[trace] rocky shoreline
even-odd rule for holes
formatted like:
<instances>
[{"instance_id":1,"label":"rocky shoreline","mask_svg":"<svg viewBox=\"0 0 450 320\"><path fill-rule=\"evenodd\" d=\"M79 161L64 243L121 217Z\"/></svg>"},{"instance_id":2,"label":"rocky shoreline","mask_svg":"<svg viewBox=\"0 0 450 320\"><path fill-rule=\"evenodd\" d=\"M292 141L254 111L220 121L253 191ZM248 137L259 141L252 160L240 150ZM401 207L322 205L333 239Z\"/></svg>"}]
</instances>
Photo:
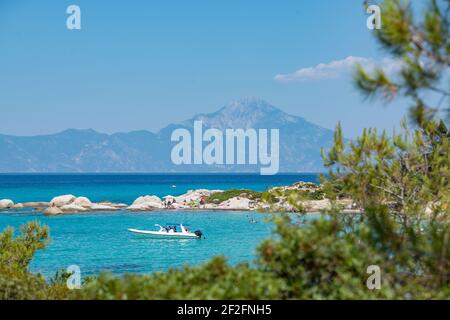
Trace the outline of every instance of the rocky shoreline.
<instances>
[{"instance_id":1,"label":"rocky shoreline","mask_svg":"<svg viewBox=\"0 0 450 320\"><path fill-rule=\"evenodd\" d=\"M42 211L44 215L53 216L66 214L124 210L132 212L143 212L173 210L210 210L288 212L316 212L332 208L332 202L324 196L321 185L304 182L299 182L289 186L271 188L264 192L257 192L249 190L214 190L202 189L190 190L184 194L177 196L168 195L162 198L154 195L146 195L140 196L130 204L108 202L110 201L93 202L85 196L63 195L55 197L48 202L35 202L15 203L9 199L0 200L0 211L5 210L28 208ZM343 211L350 212L360 212L350 199L344 199L337 202Z\"/></svg>"}]
</instances>

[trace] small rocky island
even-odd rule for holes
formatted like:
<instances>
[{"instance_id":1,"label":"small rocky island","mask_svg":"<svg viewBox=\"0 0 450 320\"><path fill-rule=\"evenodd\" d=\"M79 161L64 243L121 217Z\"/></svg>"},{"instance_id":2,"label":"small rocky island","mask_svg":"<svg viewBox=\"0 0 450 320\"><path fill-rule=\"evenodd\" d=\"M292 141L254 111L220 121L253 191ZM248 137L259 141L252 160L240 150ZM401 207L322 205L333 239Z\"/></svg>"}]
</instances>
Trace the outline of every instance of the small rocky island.
<instances>
[{"instance_id":1,"label":"small rocky island","mask_svg":"<svg viewBox=\"0 0 450 320\"><path fill-rule=\"evenodd\" d=\"M222 190L212 190L204 189L190 190L184 194L177 196L166 196L161 199L154 195L144 195L137 198L132 204L116 203L105 201L96 203L84 196L64 195L55 197L48 202L35 202L15 203L9 199L0 200L0 210L30 208L41 211L46 215L50 216L75 213L84 213L104 211L108 212L122 210L133 212L140 212L174 210L224 210L247 211L278 212L316 212L332 208L332 202L326 198L321 185L307 182L298 182L289 186L275 187L263 192L242 189ZM344 211L359 212L351 199L339 199L336 204Z\"/></svg>"}]
</instances>

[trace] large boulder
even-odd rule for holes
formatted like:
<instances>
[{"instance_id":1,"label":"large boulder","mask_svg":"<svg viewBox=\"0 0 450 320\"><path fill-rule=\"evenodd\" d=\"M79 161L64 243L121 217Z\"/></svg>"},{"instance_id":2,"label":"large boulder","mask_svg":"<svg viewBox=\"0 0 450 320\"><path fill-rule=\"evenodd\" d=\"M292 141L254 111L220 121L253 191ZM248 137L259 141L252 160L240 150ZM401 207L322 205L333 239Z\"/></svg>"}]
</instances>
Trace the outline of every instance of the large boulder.
<instances>
[{"instance_id":1,"label":"large boulder","mask_svg":"<svg viewBox=\"0 0 450 320\"><path fill-rule=\"evenodd\" d=\"M62 207L63 206L68 205L75 201L76 197L72 195L61 195L63 196L58 196L53 198L50 202L50 206Z\"/></svg>"},{"instance_id":2,"label":"large boulder","mask_svg":"<svg viewBox=\"0 0 450 320\"><path fill-rule=\"evenodd\" d=\"M254 201L247 198L239 197L233 197L219 204L218 207L219 209L228 210L242 210L246 211L248 210L252 210L255 208Z\"/></svg>"},{"instance_id":3,"label":"large boulder","mask_svg":"<svg viewBox=\"0 0 450 320\"><path fill-rule=\"evenodd\" d=\"M63 214L63 212L60 208L56 207L51 207L47 208L44 212L44 215L52 216L57 215Z\"/></svg>"},{"instance_id":4,"label":"large boulder","mask_svg":"<svg viewBox=\"0 0 450 320\"><path fill-rule=\"evenodd\" d=\"M4 200L0 200L0 209L2 209L13 208L14 206L14 202L12 200L6 199L2 199Z\"/></svg>"},{"instance_id":5,"label":"large boulder","mask_svg":"<svg viewBox=\"0 0 450 320\"><path fill-rule=\"evenodd\" d=\"M160 209L164 208L162 201L159 197L146 195L147 196L142 196L137 198L127 209L131 211L149 211L155 209Z\"/></svg>"},{"instance_id":6,"label":"large boulder","mask_svg":"<svg viewBox=\"0 0 450 320\"><path fill-rule=\"evenodd\" d=\"M151 196L147 195L145 196L141 196L136 199L132 204L133 205L140 205L144 203L157 203L162 204L162 200L159 197L155 196Z\"/></svg>"},{"instance_id":7,"label":"large boulder","mask_svg":"<svg viewBox=\"0 0 450 320\"><path fill-rule=\"evenodd\" d=\"M150 196L146 195L148 196L142 196L136 199L127 209L131 211L149 211L155 209L160 209L164 208L164 206L160 198L156 196Z\"/></svg>"},{"instance_id":8,"label":"large boulder","mask_svg":"<svg viewBox=\"0 0 450 320\"><path fill-rule=\"evenodd\" d=\"M71 204L85 208L91 208L93 205L93 203L86 197L77 197Z\"/></svg>"}]
</instances>

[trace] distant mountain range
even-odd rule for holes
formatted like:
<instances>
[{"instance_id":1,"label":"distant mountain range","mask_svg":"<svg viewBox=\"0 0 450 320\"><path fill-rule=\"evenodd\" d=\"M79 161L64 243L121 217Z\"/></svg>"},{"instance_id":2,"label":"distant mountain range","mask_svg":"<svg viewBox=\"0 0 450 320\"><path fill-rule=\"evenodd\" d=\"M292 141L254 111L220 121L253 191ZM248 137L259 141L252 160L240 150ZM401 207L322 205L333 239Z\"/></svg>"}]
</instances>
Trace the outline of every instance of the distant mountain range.
<instances>
[{"instance_id":1,"label":"distant mountain range","mask_svg":"<svg viewBox=\"0 0 450 320\"><path fill-rule=\"evenodd\" d=\"M56 134L24 137L0 134L0 172L250 172L259 171L260 165L174 165L171 160L171 151L176 142L171 142L171 133L178 128L185 128L192 132L194 121L202 121L204 128L216 128L224 131L229 128L236 129L240 128L269 129L274 128L280 130L280 172L316 172L324 170L320 154L320 147L329 148L332 144L334 132L309 122L302 118L288 114L260 99L254 98L246 98L233 102L214 113L197 115L190 119L178 124L171 124L156 133L145 131L136 131L125 133L106 134L97 132L91 129L83 130L69 129Z\"/></svg>"}]
</instances>

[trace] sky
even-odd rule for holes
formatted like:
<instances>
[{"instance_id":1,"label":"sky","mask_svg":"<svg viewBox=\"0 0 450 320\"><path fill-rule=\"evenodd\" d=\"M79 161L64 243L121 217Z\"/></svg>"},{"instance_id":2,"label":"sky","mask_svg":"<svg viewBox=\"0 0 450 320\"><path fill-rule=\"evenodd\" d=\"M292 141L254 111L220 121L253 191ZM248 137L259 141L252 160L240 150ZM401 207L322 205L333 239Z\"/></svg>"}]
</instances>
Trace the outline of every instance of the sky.
<instances>
[{"instance_id":1,"label":"sky","mask_svg":"<svg viewBox=\"0 0 450 320\"><path fill-rule=\"evenodd\" d=\"M369 68L380 66L389 71L396 70L398 64L379 48L366 24L366 17L361 0L274 1L208 0L123 1L79 0L64 1L0 0L0 112L1 116L0 133L18 135L50 134L70 128L90 128L107 133L147 130L156 131L170 123L182 121L198 113L214 112L231 101L246 96L259 97L287 112L332 130L338 121L342 123L345 135L350 138L358 136L364 127L375 127L391 131L405 114L407 104L403 101L386 106L382 101L366 101L352 85L351 70L355 63L361 63ZM81 8L81 30L68 30L66 8L73 3Z\"/></svg>"}]
</instances>

